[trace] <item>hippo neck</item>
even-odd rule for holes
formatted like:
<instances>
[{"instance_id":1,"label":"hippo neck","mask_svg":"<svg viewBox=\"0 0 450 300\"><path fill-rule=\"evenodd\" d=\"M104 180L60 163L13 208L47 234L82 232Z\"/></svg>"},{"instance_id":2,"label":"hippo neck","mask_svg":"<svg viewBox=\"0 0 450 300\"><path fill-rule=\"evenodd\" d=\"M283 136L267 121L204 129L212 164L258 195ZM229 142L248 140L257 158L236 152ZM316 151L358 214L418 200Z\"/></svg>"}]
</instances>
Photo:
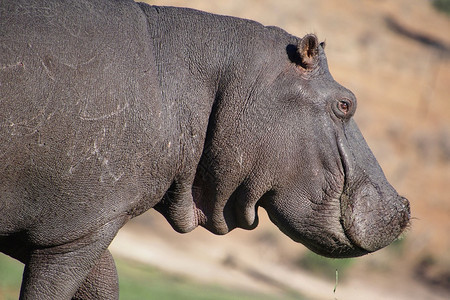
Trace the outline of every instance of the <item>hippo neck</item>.
<instances>
[{"instance_id":1,"label":"hippo neck","mask_svg":"<svg viewBox=\"0 0 450 300\"><path fill-rule=\"evenodd\" d=\"M162 213L175 229L180 232L187 232L202 224L215 233L226 233L235 226L224 220L213 221L210 215L223 216L222 210L229 198L217 194L215 185L208 182L208 199L194 199L192 187L201 158L205 156L205 146L211 138L211 131L215 130L215 123L223 121L217 119L217 109L223 106L232 107L237 113L244 108L250 90L258 89L257 79L264 65L263 58L257 54L264 47L268 47L262 39L267 33L268 28L256 22L237 18L214 15L190 9L151 6L146 7L156 60L161 93L170 132L176 134L172 137L174 145L180 145L178 164L172 184L164 198L155 208ZM282 31L273 27L272 31ZM232 114L230 122L234 122Z\"/></svg>"},{"instance_id":2,"label":"hippo neck","mask_svg":"<svg viewBox=\"0 0 450 300\"><path fill-rule=\"evenodd\" d=\"M232 17L216 15L192 9L169 7L148 6L144 4L146 8L156 61L157 70L163 103L166 107L167 116L176 119L177 123L189 124L188 128L178 127L182 132L192 131L191 136L197 137L203 149L208 122L214 107L218 101L227 101L226 105L232 105L240 109L248 97L247 93L252 89L256 89L261 72L267 62L265 58L258 54L262 47L270 48L274 45L266 45L265 39L271 35L284 36L289 39L294 38L281 29L274 27L266 27L254 21Z\"/></svg>"}]
</instances>

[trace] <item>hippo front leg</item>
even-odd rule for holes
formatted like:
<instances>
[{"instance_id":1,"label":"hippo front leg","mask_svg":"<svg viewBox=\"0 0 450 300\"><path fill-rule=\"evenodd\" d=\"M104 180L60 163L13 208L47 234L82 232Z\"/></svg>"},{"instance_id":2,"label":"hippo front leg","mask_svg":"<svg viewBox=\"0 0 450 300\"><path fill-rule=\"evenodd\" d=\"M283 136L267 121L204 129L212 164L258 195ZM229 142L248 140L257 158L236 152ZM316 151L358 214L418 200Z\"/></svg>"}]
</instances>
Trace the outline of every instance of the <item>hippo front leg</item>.
<instances>
[{"instance_id":1,"label":"hippo front leg","mask_svg":"<svg viewBox=\"0 0 450 300\"><path fill-rule=\"evenodd\" d=\"M106 250L97 263L92 269L80 288L78 290L72 300L112 300L119 299L119 288L117 272L113 258L109 250Z\"/></svg>"},{"instance_id":2,"label":"hippo front leg","mask_svg":"<svg viewBox=\"0 0 450 300\"><path fill-rule=\"evenodd\" d=\"M106 276L106 270L111 271L111 263L107 262L112 259L107 248L119 229L124 224L123 220L117 219L106 224L96 232L70 243L47 248L35 249L32 251L25 267L20 295L20 299L38 299L42 300L67 299L72 299L81 286L80 292L86 292L86 297L92 296L92 291L88 290L93 288L101 282L101 278L92 279L91 276L97 276L100 269L106 265L106 269L100 272L102 276ZM113 294L111 299L118 298ZM83 297L83 294L76 294Z\"/></svg>"}]
</instances>

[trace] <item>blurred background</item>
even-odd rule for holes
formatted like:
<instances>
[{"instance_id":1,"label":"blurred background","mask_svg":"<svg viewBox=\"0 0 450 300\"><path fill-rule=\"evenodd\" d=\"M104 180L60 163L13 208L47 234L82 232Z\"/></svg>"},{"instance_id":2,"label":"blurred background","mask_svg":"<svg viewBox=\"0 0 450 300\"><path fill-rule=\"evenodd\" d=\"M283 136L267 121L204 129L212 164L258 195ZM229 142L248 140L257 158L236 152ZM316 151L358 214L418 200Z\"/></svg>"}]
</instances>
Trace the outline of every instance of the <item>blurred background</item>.
<instances>
[{"instance_id":1,"label":"blurred background","mask_svg":"<svg viewBox=\"0 0 450 300\"><path fill-rule=\"evenodd\" d=\"M412 0L343 0L339 1L309 0L294 1L286 0L211 1L207 0L175 1L148 1L152 4L189 7L215 13L251 19L266 25L276 25L297 36L314 33L327 43L326 51L331 72L336 80L354 92L358 99L358 109L355 118L368 143L393 186L411 201L412 224L405 236L388 247L373 254L354 259L335 260L322 258L286 237L271 223L263 210L259 211L261 220L258 228L252 231L236 230L225 236L215 236L201 228L184 235L177 234L157 212L151 211L137 218L123 228L110 248L116 259L121 283L121 299L397 299L450 299L450 1ZM2 255L0 259L0 299L17 299L22 265Z\"/></svg>"}]
</instances>

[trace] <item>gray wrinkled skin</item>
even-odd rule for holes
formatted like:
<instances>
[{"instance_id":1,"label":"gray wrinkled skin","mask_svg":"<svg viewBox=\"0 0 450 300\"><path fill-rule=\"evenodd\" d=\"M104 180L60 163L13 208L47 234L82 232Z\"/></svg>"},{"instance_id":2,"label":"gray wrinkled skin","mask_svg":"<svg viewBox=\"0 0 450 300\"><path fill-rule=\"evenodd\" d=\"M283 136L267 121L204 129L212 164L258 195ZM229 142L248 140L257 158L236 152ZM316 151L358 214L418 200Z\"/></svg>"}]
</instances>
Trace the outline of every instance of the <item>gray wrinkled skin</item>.
<instances>
[{"instance_id":1,"label":"gray wrinkled skin","mask_svg":"<svg viewBox=\"0 0 450 300\"><path fill-rule=\"evenodd\" d=\"M351 92L334 81L328 70L324 49L313 34L298 39L275 27L265 27L252 21L214 15L193 10L150 6L124 0L31 1L5 0L0 7L0 250L26 264L20 299L114 299L118 297L117 275L112 258L107 248L119 229L130 219L151 208L157 209L178 232L188 232L201 225L216 234L224 234L237 227L251 229L258 225L257 207L263 207L277 226L290 237L322 255L333 257L359 256L384 247L397 238L409 221L409 203L390 186L352 118L356 108L356 98Z\"/></svg>"}]
</instances>

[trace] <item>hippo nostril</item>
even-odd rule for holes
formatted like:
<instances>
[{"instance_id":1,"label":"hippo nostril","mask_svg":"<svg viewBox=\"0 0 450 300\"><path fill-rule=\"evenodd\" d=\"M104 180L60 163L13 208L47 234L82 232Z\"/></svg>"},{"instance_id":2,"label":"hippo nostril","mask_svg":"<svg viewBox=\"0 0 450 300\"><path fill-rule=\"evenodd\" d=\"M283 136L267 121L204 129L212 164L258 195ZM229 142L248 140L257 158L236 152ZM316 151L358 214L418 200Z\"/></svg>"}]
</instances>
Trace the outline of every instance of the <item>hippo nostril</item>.
<instances>
[{"instance_id":1,"label":"hippo nostril","mask_svg":"<svg viewBox=\"0 0 450 300\"><path fill-rule=\"evenodd\" d=\"M402 202L405 209L406 210L407 210L409 214L410 210L410 205L408 199L404 197L400 197L402 198Z\"/></svg>"}]
</instances>

